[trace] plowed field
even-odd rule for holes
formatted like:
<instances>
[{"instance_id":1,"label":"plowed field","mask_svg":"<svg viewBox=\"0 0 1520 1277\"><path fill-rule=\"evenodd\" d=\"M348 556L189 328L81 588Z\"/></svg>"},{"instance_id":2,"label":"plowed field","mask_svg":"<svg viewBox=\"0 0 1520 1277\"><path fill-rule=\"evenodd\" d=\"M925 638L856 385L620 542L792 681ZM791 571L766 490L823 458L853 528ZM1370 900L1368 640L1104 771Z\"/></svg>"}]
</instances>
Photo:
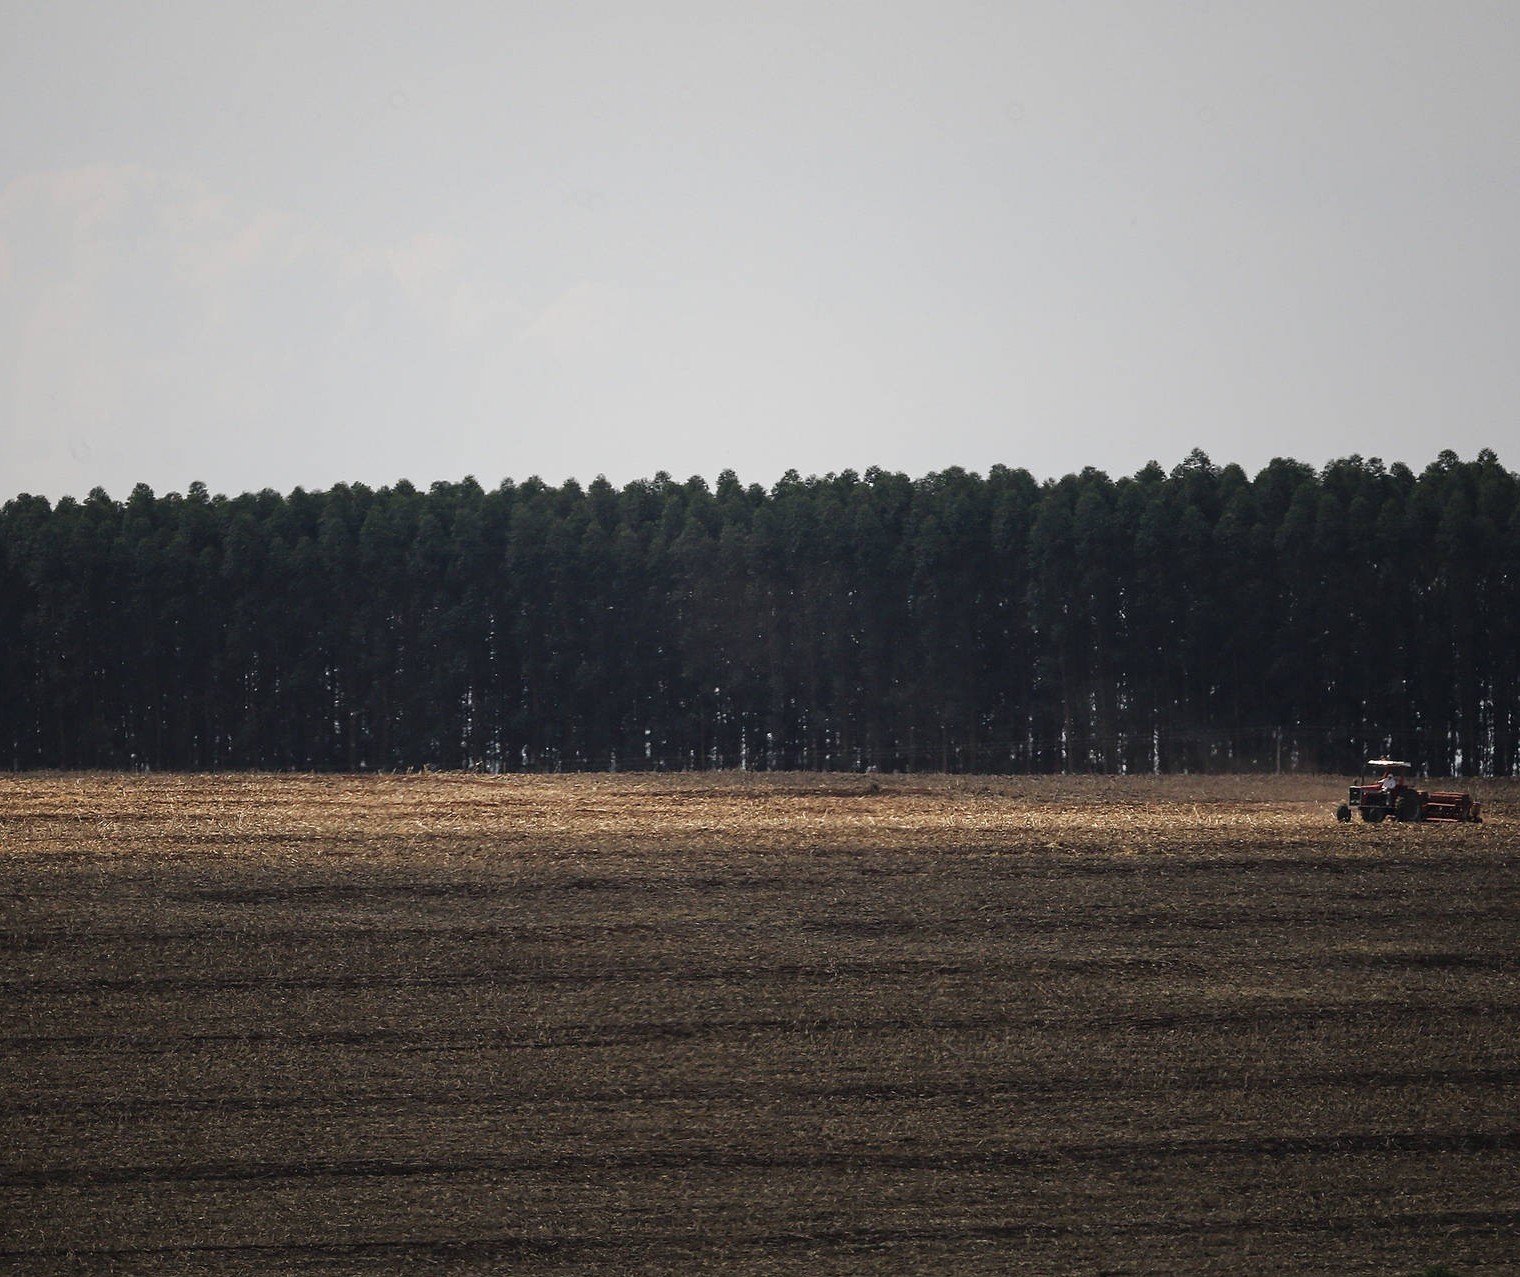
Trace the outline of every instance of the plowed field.
<instances>
[{"instance_id":1,"label":"plowed field","mask_svg":"<svg viewBox=\"0 0 1520 1277\"><path fill-rule=\"evenodd\" d=\"M1338 778L976 780L914 777L154 777L0 776L0 1101L0 1264L23 1273L171 1273L1406 1274L1440 1261L1468 1277L1520 1273L1520 824L1515 785L1476 786L1490 817L1482 826L1337 825Z\"/></svg>"}]
</instances>

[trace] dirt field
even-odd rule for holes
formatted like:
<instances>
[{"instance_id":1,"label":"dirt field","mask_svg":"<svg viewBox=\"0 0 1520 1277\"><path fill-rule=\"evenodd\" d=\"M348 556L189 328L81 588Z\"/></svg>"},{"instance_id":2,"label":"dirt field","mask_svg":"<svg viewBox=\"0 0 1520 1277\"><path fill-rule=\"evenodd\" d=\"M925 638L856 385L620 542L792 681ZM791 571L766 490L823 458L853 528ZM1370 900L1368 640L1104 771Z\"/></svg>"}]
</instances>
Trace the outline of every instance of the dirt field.
<instances>
[{"instance_id":1,"label":"dirt field","mask_svg":"<svg viewBox=\"0 0 1520 1277\"><path fill-rule=\"evenodd\" d=\"M3 1151L0 1156L0 1266L23 1273L190 1273L1407 1274L1439 1261L1467 1277L1520 1273L1520 813L1520 786L1475 785L1490 808L1484 826L1337 825L1340 778L989 779L720 777L438 777L0 777Z\"/></svg>"}]
</instances>

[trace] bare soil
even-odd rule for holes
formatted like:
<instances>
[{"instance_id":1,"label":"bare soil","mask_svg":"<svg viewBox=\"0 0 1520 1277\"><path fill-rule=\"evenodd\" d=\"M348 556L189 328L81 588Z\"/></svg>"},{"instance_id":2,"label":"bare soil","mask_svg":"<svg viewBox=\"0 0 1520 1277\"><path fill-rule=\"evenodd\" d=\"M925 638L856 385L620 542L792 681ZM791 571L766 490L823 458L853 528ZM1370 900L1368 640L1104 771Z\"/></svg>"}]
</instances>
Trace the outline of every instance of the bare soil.
<instances>
[{"instance_id":1,"label":"bare soil","mask_svg":"<svg viewBox=\"0 0 1520 1277\"><path fill-rule=\"evenodd\" d=\"M0 1103L0 1266L23 1273L212 1273L1405 1274L1442 1262L1467 1277L1520 1273L1520 826L1514 782L1473 786L1488 806L1483 826L1336 824L1339 777L1131 778L755 777L0 776Z\"/></svg>"}]
</instances>

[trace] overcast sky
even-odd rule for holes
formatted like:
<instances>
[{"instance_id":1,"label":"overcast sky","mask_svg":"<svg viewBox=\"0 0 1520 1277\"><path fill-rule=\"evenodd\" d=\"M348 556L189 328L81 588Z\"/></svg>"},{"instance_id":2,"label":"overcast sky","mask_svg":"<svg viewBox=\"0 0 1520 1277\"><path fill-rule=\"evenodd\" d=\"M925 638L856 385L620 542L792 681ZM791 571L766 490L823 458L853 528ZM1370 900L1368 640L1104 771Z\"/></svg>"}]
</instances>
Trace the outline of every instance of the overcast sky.
<instances>
[{"instance_id":1,"label":"overcast sky","mask_svg":"<svg viewBox=\"0 0 1520 1277\"><path fill-rule=\"evenodd\" d=\"M725 467L767 487L785 471L1020 467L1047 478L1094 465L1118 477L1154 458L1170 469L1196 446L1254 472L1278 454L1318 464L1354 453L1423 466L1440 450L1493 448L1514 469L1520 365L1520 4L931 0L570 0L472 3L0 0L0 495L182 490L197 478L217 492L462 479L716 477Z\"/></svg>"}]
</instances>

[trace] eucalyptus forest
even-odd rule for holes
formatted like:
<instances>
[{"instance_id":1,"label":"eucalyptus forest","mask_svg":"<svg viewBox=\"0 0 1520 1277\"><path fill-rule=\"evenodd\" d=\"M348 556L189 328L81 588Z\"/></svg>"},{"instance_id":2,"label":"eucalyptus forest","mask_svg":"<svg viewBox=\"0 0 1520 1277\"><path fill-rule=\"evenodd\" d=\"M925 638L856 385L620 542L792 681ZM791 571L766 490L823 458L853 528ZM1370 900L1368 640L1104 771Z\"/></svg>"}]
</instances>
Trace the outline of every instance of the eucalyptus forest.
<instances>
[{"instance_id":1,"label":"eucalyptus forest","mask_svg":"<svg viewBox=\"0 0 1520 1277\"><path fill-rule=\"evenodd\" d=\"M1022 469L946 470L917 478L873 469L744 486L732 472L680 482L663 473L632 483L463 482L211 495L202 484L161 496L141 484L122 501L97 488L82 500L19 495L0 508L0 764L13 769L525 770L701 769L1018 772L1344 771L1389 750L1433 775L1514 775L1520 763L1520 479L1487 450L1470 462L1444 451L1422 471L1353 455L1322 468L1278 458L1254 476L1195 451L1169 472L1156 463L1118 480L1094 468L1043 483Z\"/></svg>"}]
</instances>

